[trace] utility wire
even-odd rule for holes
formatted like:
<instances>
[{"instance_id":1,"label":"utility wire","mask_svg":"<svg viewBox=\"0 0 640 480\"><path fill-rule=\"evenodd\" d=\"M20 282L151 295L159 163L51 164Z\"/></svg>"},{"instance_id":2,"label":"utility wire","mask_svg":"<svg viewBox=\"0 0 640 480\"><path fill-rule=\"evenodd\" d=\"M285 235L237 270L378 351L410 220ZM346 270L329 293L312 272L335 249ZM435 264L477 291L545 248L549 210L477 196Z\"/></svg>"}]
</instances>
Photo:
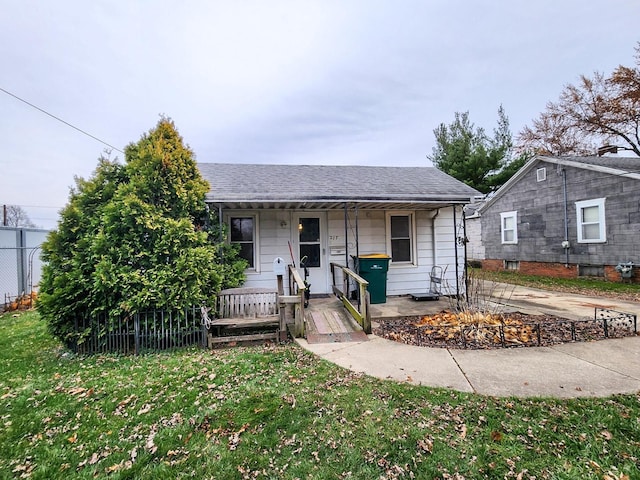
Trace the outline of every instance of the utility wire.
<instances>
[{"instance_id":1,"label":"utility wire","mask_svg":"<svg viewBox=\"0 0 640 480\"><path fill-rule=\"evenodd\" d=\"M35 105L4 89L0 86L0 91L1 91L14 98L49 116L62 123L101 143L118 152L124 153L122 150L112 145L89 133L56 116Z\"/></svg>"}]
</instances>

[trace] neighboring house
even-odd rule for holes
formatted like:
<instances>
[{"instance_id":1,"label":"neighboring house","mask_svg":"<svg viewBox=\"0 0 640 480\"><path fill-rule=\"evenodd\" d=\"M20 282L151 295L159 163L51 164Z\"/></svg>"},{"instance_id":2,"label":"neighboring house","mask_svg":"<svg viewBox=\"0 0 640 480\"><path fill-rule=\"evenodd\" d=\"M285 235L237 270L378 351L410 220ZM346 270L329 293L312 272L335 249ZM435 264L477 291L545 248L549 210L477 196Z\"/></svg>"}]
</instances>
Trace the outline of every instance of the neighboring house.
<instances>
[{"instance_id":1,"label":"neighboring house","mask_svg":"<svg viewBox=\"0 0 640 480\"><path fill-rule=\"evenodd\" d=\"M619 281L622 277L615 268L619 263L633 262L640 267L640 159L628 157L555 157L537 156L528 162L479 209L485 257L482 267L493 270L519 270L520 272L561 277L597 276Z\"/></svg>"},{"instance_id":2,"label":"neighboring house","mask_svg":"<svg viewBox=\"0 0 640 480\"><path fill-rule=\"evenodd\" d=\"M462 213L463 206L471 202L478 192L433 167L389 167L231 164L214 164L200 163L198 167L211 186L207 199L209 206L217 210L222 221L228 225L230 241L240 244L240 254L250 262L245 285L252 287L274 287L273 260L279 257L299 267L301 258L307 255L312 295L332 293L331 261L353 268L353 256L375 253L389 254L390 258L386 295L395 295L426 292L429 288L429 275L434 264L445 268L445 287L450 293L462 292L461 280L464 270L464 237Z\"/></svg>"},{"instance_id":3,"label":"neighboring house","mask_svg":"<svg viewBox=\"0 0 640 480\"><path fill-rule=\"evenodd\" d=\"M467 258L469 262L477 263L485 258L485 250L481 235L481 224L480 217L478 210L485 200L484 199L480 201L469 205L464 209L466 234L467 242Z\"/></svg>"}]
</instances>

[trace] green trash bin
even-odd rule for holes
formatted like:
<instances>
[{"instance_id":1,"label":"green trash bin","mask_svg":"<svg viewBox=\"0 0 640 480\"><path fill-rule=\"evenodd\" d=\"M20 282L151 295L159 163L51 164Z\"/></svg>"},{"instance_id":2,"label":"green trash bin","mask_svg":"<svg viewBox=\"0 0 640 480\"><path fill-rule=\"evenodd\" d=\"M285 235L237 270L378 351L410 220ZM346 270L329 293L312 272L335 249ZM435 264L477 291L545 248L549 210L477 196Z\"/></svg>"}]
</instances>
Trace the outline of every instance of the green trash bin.
<instances>
[{"instance_id":1,"label":"green trash bin","mask_svg":"<svg viewBox=\"0 0 640 480\"><path fill-rule=\"evenodd\" d=\"M386 303L387 274L390 257L385 254L369 254L359 256L357 266L358 274L363 278L369 282L368 289L370 296L370 304Z\"/></svg>"}]
</instances>

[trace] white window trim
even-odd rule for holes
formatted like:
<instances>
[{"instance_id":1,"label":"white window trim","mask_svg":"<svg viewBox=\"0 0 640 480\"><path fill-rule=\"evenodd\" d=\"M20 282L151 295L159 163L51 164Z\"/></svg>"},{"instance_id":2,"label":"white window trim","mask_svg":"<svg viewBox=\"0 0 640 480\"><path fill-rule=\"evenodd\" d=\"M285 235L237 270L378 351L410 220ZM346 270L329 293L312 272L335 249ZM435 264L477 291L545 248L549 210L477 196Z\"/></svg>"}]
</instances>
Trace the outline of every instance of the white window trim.
<instances>
[{"instance_id":1,"label":"white window trim","mask_svg":"<svg viewBox=\"0 0 640 480\"><path fill-rule=\"evenodd\" d=\"M501 243L504 244L518 244L517 217L517 211L510 211L508 212L504 212L500 213L500 221ZM505 235L504 220L507 218L514 218L514 225L513 230L514 236L513 240L505 240Z\"/></svg>"},{"instance_id":2,"label":"white window trim","mask_svg":"<svg viewBox=\"0 0 640 480\"><path fill-rule=\"evenodd\" d=\"M227 214L226 224L229 231L228 242L231 243L230 233L231 227L231 218L252 218L254 226L254 236L253 240L254 246L254 267L250 267L245 270L246 273L260 273L260 262L259 239L259 216L257 212L232 212Z\"/></svg>"},{"instance_id":3,"label":"white window trim","mask_svg":"<svg viewBox=\"0 0 640 480\"><path fill-rule=\"evenodd\" d=\"M541 182L546 180L546 167L541 167L536 170L536 176L537 182Z\"/></svg>"},{"instance_id":4,"label":"white window trim","mask_svg":"<svg viewBox=\"0 0 640 480\"><path fill-rule=\"evenodd\" d=\"M410 224L410 249L411 261L398 261L394 262L392 258L390 261L390 266L417 266L417 257L416 238L417 234L416 219L415 211L403 211L399 210L397 211L386 211L386 247L388 255L391 256L392 251L391 240L391 216L408 216Z\"/></svg>"},{"instance_id":5,"label":"white window trim","mask_svg":"<svg viewBox=\"0 0 640 480\"><path fill-rule=\"evenodd\" d=\"M596 198L598 199L593 199L575 202L577 223L576 222L577 230L577 239L578 243L605 243L606 241L605 203L606 198ZM599 238L595 239L584 239L583 236L582 208L597 206L599 215Z\"/></svg>"}]
</instances>

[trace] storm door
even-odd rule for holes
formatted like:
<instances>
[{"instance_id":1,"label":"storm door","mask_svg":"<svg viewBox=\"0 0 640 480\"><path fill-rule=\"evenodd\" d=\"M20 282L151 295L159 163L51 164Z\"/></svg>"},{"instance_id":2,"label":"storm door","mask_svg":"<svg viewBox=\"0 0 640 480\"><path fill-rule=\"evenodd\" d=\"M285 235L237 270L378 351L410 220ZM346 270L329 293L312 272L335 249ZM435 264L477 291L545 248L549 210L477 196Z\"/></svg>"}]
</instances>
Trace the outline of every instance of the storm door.
<instances>
[{"instance_id":1,"label":"storm door","mask_svg":"<svg viewBox=\"0 0 640 480\"><path fill-rule=\"evenodd\" d=\"M296 265L300 270L301 275L304 275L303 265L306 265L308 272L308 281L311 285L311 294L328 293L327 279L328 265L326 265L326 218L324 214L312 214L302 213L297 215L294 226L297 230L294 235L297 252Z\"/></svg>"}]
</instances>

